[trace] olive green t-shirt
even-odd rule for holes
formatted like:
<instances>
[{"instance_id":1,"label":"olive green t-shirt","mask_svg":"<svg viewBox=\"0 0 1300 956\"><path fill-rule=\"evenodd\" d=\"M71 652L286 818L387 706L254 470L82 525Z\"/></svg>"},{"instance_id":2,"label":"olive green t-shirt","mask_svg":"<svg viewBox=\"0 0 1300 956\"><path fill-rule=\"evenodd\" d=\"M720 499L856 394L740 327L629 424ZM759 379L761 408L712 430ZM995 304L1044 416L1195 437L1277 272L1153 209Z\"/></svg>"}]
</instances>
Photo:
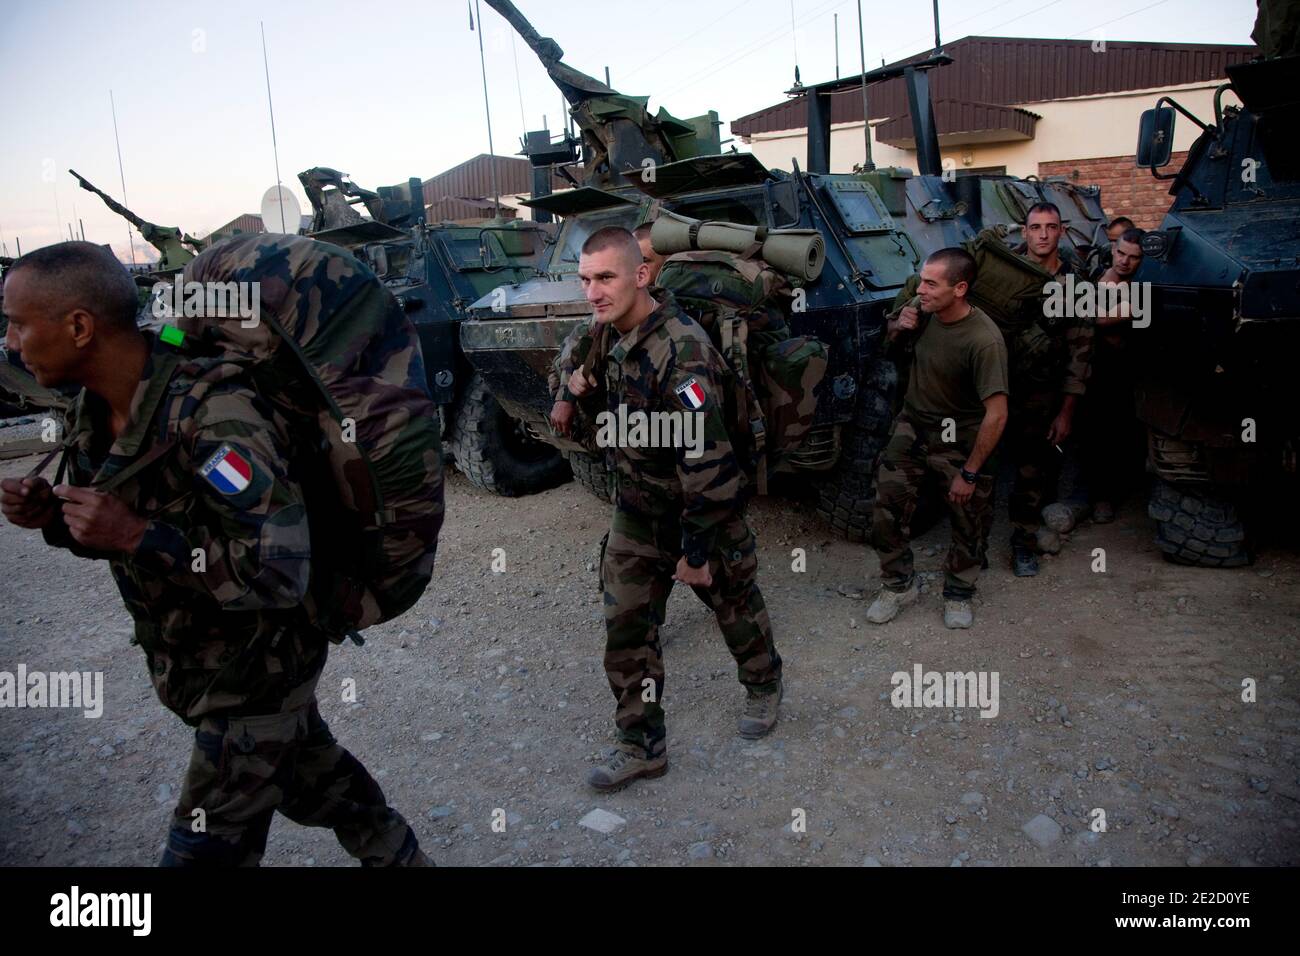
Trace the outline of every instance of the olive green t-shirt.
<instances>
[{"instance_id":1,"label":"olive green t-shirt","mask_svg":"<svg viewBox=\"0 0 1300 956\"><path fill-rule=\"evenodd\" d=\"M985 413L983 400L998 393L1008 393L1008 358L1004 337L994 322L980 308L972 306L970 313L959 321L947 325L931 315L915 346L915 355L904 403L904 412L910 420L927 429L942 430L944 418L952 418L956 423L958 441L964 445L972 442Z\"/></svg>"}]
</instances>

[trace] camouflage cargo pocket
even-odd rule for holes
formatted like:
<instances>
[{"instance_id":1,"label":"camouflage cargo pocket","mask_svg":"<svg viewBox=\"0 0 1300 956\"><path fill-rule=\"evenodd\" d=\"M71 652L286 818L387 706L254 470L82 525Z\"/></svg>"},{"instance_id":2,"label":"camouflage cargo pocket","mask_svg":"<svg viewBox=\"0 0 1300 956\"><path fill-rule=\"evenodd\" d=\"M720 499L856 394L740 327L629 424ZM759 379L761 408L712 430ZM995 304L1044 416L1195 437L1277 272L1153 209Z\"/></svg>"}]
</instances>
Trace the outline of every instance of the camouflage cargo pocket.
<instances>
[{"instance_id":1,"label":"camouflage cargo pocket","mask_svg":"<svg viewBox=\"0 0 1300 956\"><path fill-rule=\"evenodd\" d=\"M767 451L770 458L776 459L797 449L806 437L813 423L817 405L816 390L826 373L827 357L825 345L814 338L800 336L781 341L765 349L758 370L758 388L767 428Z\"/></svg>"}]
</instances>

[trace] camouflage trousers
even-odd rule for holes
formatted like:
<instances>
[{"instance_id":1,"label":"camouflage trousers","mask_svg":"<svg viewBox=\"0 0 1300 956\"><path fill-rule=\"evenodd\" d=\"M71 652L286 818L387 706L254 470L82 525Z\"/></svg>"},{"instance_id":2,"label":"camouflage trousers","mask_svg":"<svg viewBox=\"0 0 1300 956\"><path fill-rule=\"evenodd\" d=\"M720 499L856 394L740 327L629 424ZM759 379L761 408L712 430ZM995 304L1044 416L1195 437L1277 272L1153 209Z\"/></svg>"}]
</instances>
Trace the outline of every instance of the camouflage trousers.
<instances>
[{"instance_id":1,"label":"camouflage trousers","mask_svg":"<svg viewBox=\"0 0 1300 956\"><path fill-rule=\"evenodd\" d=\"M1007 424L1002 441L1001 457L1008 458L1016 470L1009 501L1009 515L1012 526L1011 544L1023 544L1031 548L1036 546L1036 535L1041 525L1041 508L1056 501L1062 455L1045 437L1060 406L1061 394L1055 391L1017 389L1013 384Z\"/></svg>"},{"instance_id":2,"label":"camouflage trousers","mask_svg":"<svg viewBox=\"0 0 1300 956\"><path fill-rule=\"evenodd\" d=\"M211 716L203 718L196 729L194 748L161 862L161 866L257 866L264 854L268 832L276 810L298 824L332 828L344 849L367 866L407 863L420 854L415 834L400 814L387 806L383 791L358 760L338 744L319 713L314 693L319 674L294 691L281 712L254 716Z\"/></svg>"},{"instance_id":3,"label":"camouflage trousers","mask_svg":"<svg viewBox=\"0 0 1300 956\"><path fill-rule=\"evenodd\" d=\"M615 718L618 740L650 758L666 751L666 730L662 701L665 677L659 634L681 549L681 528L677 516L654 518L617 508L601 562L607 640L604 662L608 682L617 702ZM756 582L757 560L755 536L739 513L719 528L717 543L708 565L713 581L709 588L693 588L697 596L713 610L727 645L736 662L739 681L755 693L774 693L781 676L782 661L775 648L768 612Z\"/></svg>"},{"instance_id":4,"label":"camouflage trousers","mask_svg":"<svg viewBox=\"0 0 1300 956\"><path fill-rule=\"evenodd\" d=\"M914 580L914 558L910 543L910 521L923 494L939 494L948 506L951 522L951 542L944 564L945 582L943 591L945 598L968 599L974 594L992 522L994 476L982 473L967 504L958 506L947 499L949 486L968 458L969 442L948 443L941 441L939 431L927 431L900 415L895 421L877 470L871 540L880 560L882 583L888 590L905 591Z\"/></svg>"}]
</instances>

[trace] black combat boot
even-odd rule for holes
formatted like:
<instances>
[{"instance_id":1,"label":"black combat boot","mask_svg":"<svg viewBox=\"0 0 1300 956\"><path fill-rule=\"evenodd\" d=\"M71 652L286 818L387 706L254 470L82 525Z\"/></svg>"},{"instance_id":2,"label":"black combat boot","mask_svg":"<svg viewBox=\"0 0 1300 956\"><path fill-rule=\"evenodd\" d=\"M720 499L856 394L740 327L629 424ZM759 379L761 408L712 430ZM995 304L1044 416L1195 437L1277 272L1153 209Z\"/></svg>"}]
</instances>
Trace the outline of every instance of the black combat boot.
<instances>
[{"instance_id":1,"label":"black combat boot","mask_svg":"<svg viewBox=\"0 0 1300 956\"><path fill-rule=\"evenodd\" d=\"M1012 569L1015 576L1020 577L1027 577L1036 576L1039 570L1039 564L1037 556L1031 548L1020 544L1014 544L1013 549Z\"/></svg>"}]
</instances>

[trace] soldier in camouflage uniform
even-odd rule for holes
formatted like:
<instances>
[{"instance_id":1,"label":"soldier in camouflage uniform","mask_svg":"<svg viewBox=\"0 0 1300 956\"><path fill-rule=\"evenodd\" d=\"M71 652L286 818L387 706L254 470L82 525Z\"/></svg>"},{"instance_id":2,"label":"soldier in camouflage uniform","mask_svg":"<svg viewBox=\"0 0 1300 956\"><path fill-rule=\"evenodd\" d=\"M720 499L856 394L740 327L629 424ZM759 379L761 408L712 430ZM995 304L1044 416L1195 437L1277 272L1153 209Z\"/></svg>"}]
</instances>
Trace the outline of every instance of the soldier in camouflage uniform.
<instances>
[{"instance_id":1,"label":"soldier in camouflage uniform","mask_svg":"<svg viewBox=\"0 0 1300 956\"><path fill-rule=\"evenodd\" d=\"M326 660L328 641L302 611L312 559L304 500L290 462L284 424L241 375L229 376L197 402L189 392L204 368L155 336L137 331L135 285L109 252L91 243L65 243L37 250L17 262L6 278L7 346L21 355L43 386L75 382L86 386L67 423L67 478L53 488L43 479L4 480L0 504L6 518L19 526L40 529L48 543L87 558L109 560L161 702L196 729L194 750L163 855L162 865L257 865L262 855L275 811L303 825L331 827L346 850L367 865L427 864L414 833L358 760L336 742L319 713L314 692ZM190 418L192 442L163 442L166 415ZM212 465L223 461L244 474L234 485L213 475Z\"/></svg>"},{"instance_id":2,"label":"soldier in camouflage uniform","mask_svg":"<svg viewBox=\"0 0 1300 956\"><path fill-rule=\"evenodd\" d=\"M666 735L662 703L664 671L658 633L674 581L685 583L714 611L748 696L738 731L747 738L761 737L776 724L781 693L781 660L775 648L768 614L756 581L756 541L743 516L744 479L728 438L722 403L729 371L704 330L678 309L669 293L648 289L649 275L629 232L614 227L594 232L582 249L579 274L597 321L617 333L602 369L606 410L617 416L620 404L631 412L697 414L704 427L701 455L691 458L686 447L614 447L616 506L602 562L607 640L604 666L616 702L617 748L606 763L592 770L587 782L598 790L615 790L640 777L656 777L667 771ZM569 387L581 402L595 390L578 369L571 376Z\"/></svg>"},{"instance_id":3,"label":"soldier in camouflage uniform","mask_svg":"<svg viewBox=\"0 0 1300 956\"><path fill-rule=\"evenodd\" d=\"M608 341L598 334L600 329L592 319L577 324L562 343L559 355L548 377L549 392L556 399L549 419L556 433L567 436L574 432L575 396L568 388L568 382L574 371L585 364L595 368L608 350ZM652 223L646 222L636 227L633 233L641 252L642 260L649 270L649 285L654 286L666 258L654 250L651 241ZM593 344L599 339L597 355L587 362ZM580 420L579 431L588 425ZM595 388L601 387L596 381Z\"/></svg>"},{"instance_id":4,"label":"soldier in camouflage uniform","mask_svg":"<svg viewBox=\"0 0 1300 956\"><path fill-rule=\"evenodd\" d=\"M1003 448L1016 470L1009 506L1012 529L1013 572L1018 576L1032 576L1038 573L1037 551L1042 508L1054 500L1062 455L1060 445L1072 434L1075 409L1085 390L1093 339L1093 324L1091 318L1047 317L1041 301L1031 303L1036 312L1014 331L1006 331L1011 372L1009 420ZM1052 203L1042 202L1028 210L1025 228L1026 244L1017 252L1063 282L1073 272L1076 282L1087 280L1085 273L1062 257L1059 245L1062 232L1060 210Z\"/></svg>"}]
</instances>

